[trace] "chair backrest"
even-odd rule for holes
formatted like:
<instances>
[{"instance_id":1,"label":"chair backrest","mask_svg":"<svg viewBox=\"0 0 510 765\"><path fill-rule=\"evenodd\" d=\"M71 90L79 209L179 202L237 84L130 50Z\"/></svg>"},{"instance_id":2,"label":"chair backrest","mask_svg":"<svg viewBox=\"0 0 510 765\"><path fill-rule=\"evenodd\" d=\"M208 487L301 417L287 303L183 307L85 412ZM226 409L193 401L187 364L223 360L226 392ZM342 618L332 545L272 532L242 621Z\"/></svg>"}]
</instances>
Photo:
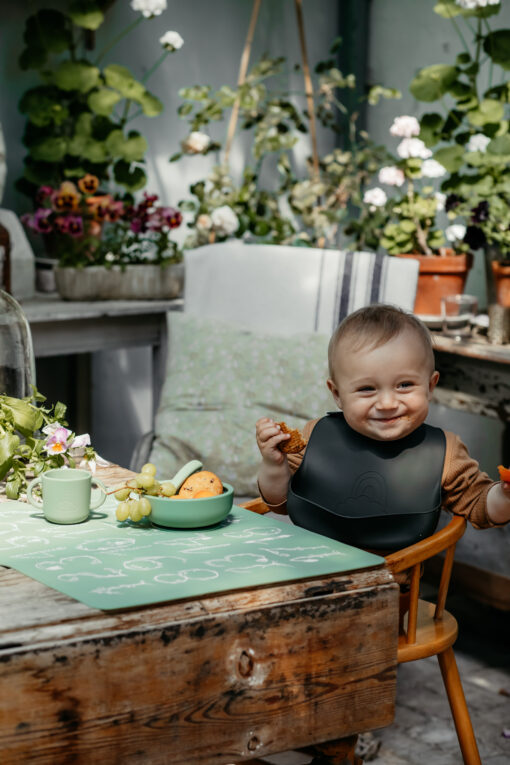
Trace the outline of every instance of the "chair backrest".
<instances>
[{"instance_id":1,"label":"chair backrest","mask_svg":"<svg viewBox=\"0 0 510 765\"><path fill-rule=\"evenodd\" d=\"M231 322L248 329L282 335L300 332L318 332L329 336L340 320L353 311L371 303L390 303L411 311L414 305L419 265L416 260L405 260L372 253L273 245L246 244L238 240L208 245L186 252L186 279L184 297L184 312L207 318Z\"/></svg>"},{"instance_id":2,"label":"chair backrest","mask_svg":"<svg viewBox=\"0 0 510 765\"><path fill-rule=\"evenodd\" d=\"M393 574L399 574L405 571L410 571L411 575L408 623L406 641L409 645L415 642L417 621L421 569L423 562L441 552L445 552L434 615L434 619L439 620L443 615L452 569L456 544L465 532L466 526L466 520L459 516L454 516L449 524L429 537L415 544L387 556L386 561Z\"/></svg>"}]
</instances>

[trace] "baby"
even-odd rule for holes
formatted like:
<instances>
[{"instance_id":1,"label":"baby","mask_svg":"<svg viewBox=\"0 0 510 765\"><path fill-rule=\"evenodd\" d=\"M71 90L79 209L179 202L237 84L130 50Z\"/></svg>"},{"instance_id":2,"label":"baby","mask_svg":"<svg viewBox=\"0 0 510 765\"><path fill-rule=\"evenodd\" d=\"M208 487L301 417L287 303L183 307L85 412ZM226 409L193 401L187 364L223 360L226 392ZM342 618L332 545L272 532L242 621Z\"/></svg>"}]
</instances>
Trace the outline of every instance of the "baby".
<instances>
[{"instance_id":1,"label":"baby","mask_svg":"<svg viewBox=\"0 0 510 765\"><path fill-rule=\"evenodd\" d=\"M329 377L327 384L340 411L307 423L302 431L308 446L298 454L286 456L278 446L289 438L270 418L261 418L256 425L257 443L263 459L258 476L261 495L274 512L288 512L294 522L306 528L357 546L382 551L402 548L434 532L441 508L465 517L476 529L502 525L510 521L510 483L493 482L470 456L458 436L425 423L431 397L438 380L430 334L424 325L413 315L389 305L372 305L350 314L335 330L328 345Z\"/></svg>"}]
</instances>

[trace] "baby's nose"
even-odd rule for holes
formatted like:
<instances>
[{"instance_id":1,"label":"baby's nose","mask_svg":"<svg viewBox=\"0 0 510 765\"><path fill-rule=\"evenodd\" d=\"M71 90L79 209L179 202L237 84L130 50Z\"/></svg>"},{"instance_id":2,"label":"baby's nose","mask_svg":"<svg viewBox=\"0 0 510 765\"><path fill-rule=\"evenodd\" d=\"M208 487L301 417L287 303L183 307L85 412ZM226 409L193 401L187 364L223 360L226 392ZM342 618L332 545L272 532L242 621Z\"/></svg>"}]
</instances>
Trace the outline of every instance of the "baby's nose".
<instances>
[{"instance_id":1,"label":"baby's nose","mask_svg":"<svg viewBox=\"0 0 510 765\"><path fill-rule=\"evenodd\" d=\"M397 403L396 397L394 391L390 390L386 390L384 391L380 391L377 402L379 408L387 409L391 409L396 407Z\"/></svg>"}]
</instances>

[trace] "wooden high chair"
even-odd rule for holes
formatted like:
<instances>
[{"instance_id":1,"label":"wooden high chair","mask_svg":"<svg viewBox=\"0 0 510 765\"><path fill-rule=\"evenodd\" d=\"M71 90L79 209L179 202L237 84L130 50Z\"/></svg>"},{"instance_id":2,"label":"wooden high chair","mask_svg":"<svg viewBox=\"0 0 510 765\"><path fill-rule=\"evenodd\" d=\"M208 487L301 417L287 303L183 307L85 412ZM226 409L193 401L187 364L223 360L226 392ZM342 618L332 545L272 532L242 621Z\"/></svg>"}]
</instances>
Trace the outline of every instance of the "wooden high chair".
<instances>
[{"instance_id":1,"label":"wooden high chair","mask_svg":"<svg viewBox=\"0 0 510 765\"><path fill-rule=\"evenodd\" d=\"M458 635L458 625L456 619L444 608L453 564L456 543L463 536L466 526L466 520L454 515L448 525L422 541L387 556L386 561L393 575L410 572L410 590L401 594L401 600L398 649L397 658L399 663L414 661L436 655L438 660L465 765L481 765L481 761L455 658L452 647ZM422 563L444 550L445 554L436 603L431 603L418 598ZM323 745L324 762L329 761L332 765L346 760L354 765L362 762L354 753L354 745L350 742L349 752L343 749L333 753L334 742ZM247 509L263 515L270 510L261 499L257 498L242 504ZM344 747L348 740L344 739L340 745Z\"/></svg>"}]
</instances>

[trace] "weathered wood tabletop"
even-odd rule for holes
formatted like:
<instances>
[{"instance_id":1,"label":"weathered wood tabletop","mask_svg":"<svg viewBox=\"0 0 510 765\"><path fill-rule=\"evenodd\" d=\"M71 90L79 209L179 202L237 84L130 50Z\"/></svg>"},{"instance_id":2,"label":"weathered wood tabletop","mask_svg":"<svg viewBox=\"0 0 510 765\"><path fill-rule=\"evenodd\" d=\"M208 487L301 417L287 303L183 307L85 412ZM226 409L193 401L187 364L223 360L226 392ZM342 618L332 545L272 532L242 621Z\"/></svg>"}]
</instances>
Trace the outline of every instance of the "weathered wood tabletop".
<instances>
[{"instance_id":1,"label":"weathered wood tabletop","mask_svg":"<svg viewBox=\"0 0 510 765\"><path fill-rule=\"evenodd\" d=\"M62 763L137 763L193 765L239 762L388 725L393 719L396 676L398 588L384 565L362 570L252 588L123 611L99 612L11 569L0 567L0 749L2 764L31 762L50 765ZM104 482L113 486L131 473L112 466L98 472Z\"/></svg>"}]
</instances>

